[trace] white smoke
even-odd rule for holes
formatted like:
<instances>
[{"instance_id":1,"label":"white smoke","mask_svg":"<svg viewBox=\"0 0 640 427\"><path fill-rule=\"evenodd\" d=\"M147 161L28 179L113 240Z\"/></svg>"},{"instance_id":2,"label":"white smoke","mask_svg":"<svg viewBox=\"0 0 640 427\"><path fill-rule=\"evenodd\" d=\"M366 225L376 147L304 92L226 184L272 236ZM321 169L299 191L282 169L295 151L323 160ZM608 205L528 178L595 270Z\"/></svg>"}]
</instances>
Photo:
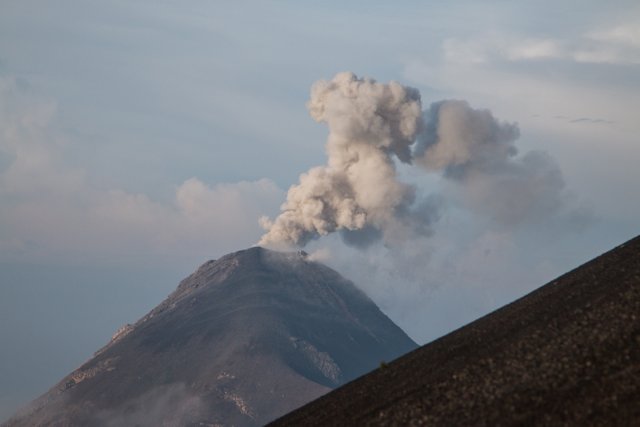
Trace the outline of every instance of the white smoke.
<instances>
[{"instance_id":1,"label":"white smoke","mask_svg":"<svg viewBox=\"0 0 640 427\"><path fill-rule=\"evenodd\" d=\"M433 103L427 111L422 112L420 95L417 90L392 82L385 84L366 78L358 78L352 73L340 73L330 81L320 81L313 85L308 106L311 115L316 121L326 123L330 129L326 148L328 165L316 167L301 175L300 182L289 189L281 214L274 221L261 217L261 224L266 231L258 244L270 246L305 246L310 240L338 231L346 243L355 246L366 246L380 238L388 247L416 236L430 235L444 201L440 193L419 201L416 185L400 181L396 169L396 159L405 164L414 165L427 172L440 174L449 184L442 193L455 194L471 212L481 215L502 226L509 226L553 215L561 209L565 195L562 173L552 158L543 152L529 152L519 158L515 143L520 134L517 124L497 121L489 110L472 109L466 101L448 100Z\"/></svg>"}]
</instances>

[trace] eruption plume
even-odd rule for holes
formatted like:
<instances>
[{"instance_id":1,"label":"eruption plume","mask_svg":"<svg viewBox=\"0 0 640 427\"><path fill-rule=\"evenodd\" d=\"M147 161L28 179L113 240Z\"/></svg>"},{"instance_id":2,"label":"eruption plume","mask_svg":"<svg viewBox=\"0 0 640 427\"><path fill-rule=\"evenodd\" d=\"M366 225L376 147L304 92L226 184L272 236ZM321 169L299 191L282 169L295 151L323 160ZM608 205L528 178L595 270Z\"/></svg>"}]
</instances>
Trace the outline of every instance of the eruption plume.
<instances>
[{"instance_id":1,"label":"eruption plume","mask_svg":"<svg viewBox=\"0 0 640 427\"><path fill-rule=\"evenodd\" d=\"M350 73L340 73L330 81L319 81L312 87L310 100L307 105L311 115L316 121L326 123L330 129L326 146L328 165L313 168L300 176L300 183L290 188L281 213L273 222L263 218L261 222L268 231L260 241L260 245L303 245L313 238L337 231L359 232L359 236L350 236L353 241L367 241L372 234L391 239L390 234L398 231L405 223L399 218L406 215L414 199L414 187L397 180L394 157L408 164L411 160L411 147L421 126L421 103L418 91L396 83L382 84L370 79L361 79Z\"/></svg>"},{"instance_id":2,"label":"eruption plume","mask_svg":"<svg viewBox=\"0 0 640 427\"><path fill-rule=\"evenodd\" d=\"M266 231L258 244L268 246L303 246L311 240L338 231L348 245L365 246L379 239L390 245L418 235L429 235L432 225L438 218L441 199L437 197L417 201L415 185L399 181L395 160L440 174L456 188L467 206L474 212L488 216L497 223L510 225L557 211L561 205L564 183L561 172L551 157L542 152L530 152L518 159L515 143L520 134L517 124L497 121L489 110L472 109L466 101L448 100L433 103L426 112L422 111L420 94L417 90L394 82L385 84L347 72L338 74L330 81L321 80L312 86L310 100L307 105L311 116L317 121L328 124L329 132L326 148L328 164L311 169L300 176L300 182L289 189L281 214L274 220L264 217L259 221Z\"/></svg>"},{"instance_id":3,"label":"eruption plume","mask_svg":"<svg viewBox=\"0 0 640 427\"><path fill-rule=\"evenodd\" d=\"M454 183L464 202L473 211L488 217L496 223L506 226L513 226L546 218L560 210L566 197L564 190L565 184L561 170L552 157L542 151L529 151L519 158L515 142L521 136L516 124L497 121L489 110L471 108L466 101L446 100L434 103L425 114L425 128L419 137L414 152L415 163L431 171L442 172L445 178Z\"/></svg>"}]
</instances>

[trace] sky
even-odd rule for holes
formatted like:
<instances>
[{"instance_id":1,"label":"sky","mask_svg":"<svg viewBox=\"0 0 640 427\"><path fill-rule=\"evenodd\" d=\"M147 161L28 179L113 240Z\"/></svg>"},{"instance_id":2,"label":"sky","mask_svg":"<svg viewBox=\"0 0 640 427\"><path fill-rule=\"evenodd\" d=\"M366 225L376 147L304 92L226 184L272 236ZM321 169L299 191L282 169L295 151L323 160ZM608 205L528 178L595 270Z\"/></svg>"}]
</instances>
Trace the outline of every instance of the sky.
<instances>
[{"instance_id":1,"label":"sky","mask_svg":"<svg viewBox=\"0 0 640 427\"><path fill-rule=\"evenodd\" d=\"M84 1L0 0L0 341L0 420L5 418L88 359L122 324L134 322L157 304L202 262L257 244L264 232L258 218L276 218L291 186L311 167L327 164L328 123L314 121L307 107L312 85L346 71L386 84L391 81L419 90L425 115L440 100L464 100L473 111L489 110L498 124L518 126L516 163L527 164L527 153L543 153L551 168L535 178L553 184L554 206L528 209L521 219L502 221L496 207L524 203L532 192L485 190L494 181L478 179L463 187L447 173L425 172L395 161L398 179L411 184L424 201L437 201L437 214L430 219L429 232L398 245L376 242L366 248L350 245L335 234L310 241L305 250L356 282L385 312L419 343L427 342L525 294L640 232L640 139L640 4L636 2L554 1L368 2L202 1Z\"/></svg>"}]
</instances>

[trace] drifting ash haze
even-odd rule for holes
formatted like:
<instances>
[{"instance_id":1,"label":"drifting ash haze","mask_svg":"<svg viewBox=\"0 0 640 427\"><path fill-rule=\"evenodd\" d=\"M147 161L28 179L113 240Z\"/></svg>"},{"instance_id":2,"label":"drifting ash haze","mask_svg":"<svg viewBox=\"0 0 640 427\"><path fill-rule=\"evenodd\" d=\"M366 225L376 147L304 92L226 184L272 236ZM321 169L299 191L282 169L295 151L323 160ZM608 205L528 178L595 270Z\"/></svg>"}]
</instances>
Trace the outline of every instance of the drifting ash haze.
<instances>
[{"instance_id":1,"label":"drifting ash haze","mask_svg":"<svg viewBox=\"0 0 640 427\"><path fill-rule=\"evenodd\" d=\"M258 244L275 247L304 246L311 240L339 231L344 241L352 246L363 247L381 239L385 245L392 247L417 236L428 236L439 216L440 203L438 198L419 198L417 185L400 181L396 167L396 160L428 172L440 174L468 209L502 226L512 226L554 214L561 209L565 195L562 173L552 158L545 153L534 151L519 156L515 144L520 132L516 124L497 121L490 111L471 108L466 101L448 100L436 102L423 112L419 91L393 82L384 84L346 72L338 74L330 81L319 81L313 85L308 108L314 120L327 124L330 130L326 146L328 162L301 175L299 184L290 187L280 215L273 220L263 217L260 224L267 230Z\"/></svg>"}]
</instances>

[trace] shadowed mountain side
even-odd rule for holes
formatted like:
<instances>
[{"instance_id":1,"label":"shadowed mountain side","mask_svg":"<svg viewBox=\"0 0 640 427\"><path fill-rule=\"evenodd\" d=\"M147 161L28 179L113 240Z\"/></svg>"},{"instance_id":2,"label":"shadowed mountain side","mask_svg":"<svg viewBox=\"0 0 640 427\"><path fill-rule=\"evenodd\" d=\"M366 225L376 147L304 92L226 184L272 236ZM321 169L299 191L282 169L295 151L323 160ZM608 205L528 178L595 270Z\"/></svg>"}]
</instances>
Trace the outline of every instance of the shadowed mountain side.
<instances>
[{"instance_id":1,"label":"shadowed mountain side","mask_svg":"<svg viewBox=\"0 0 640 427\"><path fill-rule=\"evenodd\" d=\"M416 344L383 314L367 296L333 270L307 259L304 253L279 253L260 248L250 248L206 263L181 283L167 299L135 324L124 327L95 356L8 422L5 426L48 425L141 425L145 426L222 425L261 425L377 367L381 360L389 360L416 348Z\"/></svg>"},{"instance_id":2,"label":"shadowed mountain side","mask_svg":"<svg viewBox=\"0 0 640 427\"><path fill-rule=\"evenodd\" d=\"M276 421L273 426L349 425L640 425L640 236L632 240L564 275L524 297L401 358L330 393Z\"/></svg>"}]
</instances>

